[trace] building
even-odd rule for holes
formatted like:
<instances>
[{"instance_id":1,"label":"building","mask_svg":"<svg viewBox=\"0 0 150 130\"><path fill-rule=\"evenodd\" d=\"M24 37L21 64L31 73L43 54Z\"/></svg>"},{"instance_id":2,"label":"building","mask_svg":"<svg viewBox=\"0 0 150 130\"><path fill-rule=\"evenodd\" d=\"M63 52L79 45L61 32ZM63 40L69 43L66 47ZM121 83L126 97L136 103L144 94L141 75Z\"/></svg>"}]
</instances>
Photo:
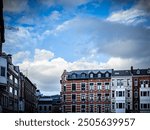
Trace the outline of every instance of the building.
<instances>
[{"instance_id":1,"label":"building","mask_svg":"<svg viewBox=\"0 0 150 130\"><path fill-rule=\"evenodd\" d=\"M148 69L133 69L133 67L131 67L131 71L133 75L132 79L133 81L133 112L150 112L150 68Z\"/></svg>"},{"instance_id":2,"label":"building","mask_svg":"<svg viewBox=\"0 0 150 130\"><path fill-rule=\"evenodd\" d=\"M1 111L4 112L19 112L19 89L20 85L19 81L20 71L18 66L14 66L12 63L12 59L11 55L6 55L4 52L2 56L0 56L0 75L1 73L0 78L0 101Z\"/></svg>"},{"instance_id":3,"label":"building","mask_svg":"<svg viewBox=\"0 0 150 130\"><path fill-rule=\"evenodd\" d=\"M133 69L133 67L129 70L82 70L67 72L66 70L62 73L60 84L61 82L61 96L62 112L99 112L101 113L106 112L121 113L142 112L140 113L146 112L150 112L150 68L146 69Z\"/></svg>"},{"instance_id":4,"label":"building","mask_svg":"<svg viewBox=\"0 0 150 130\"><path fill-rule=\"evenodd\" d=\"M60 110L61 106L60 101L61 103L60 99L60 95L47 96L41 95L38 100L38 113L60 113L61 111Z\"/></svg>"},{"instance_id":5,"label":"building","mask_svg":"<svg viewBox=\"0 0 150 130\"><path fill-rule=\"evenodd\" d=\"M12 62L12 57L10 54L8 55L4 53L0 56L0 112L16 112L37 112L37 108L36 89L37 89L36 87L29 79L20 72L19 67L14 65Z\"/></svg>"},{"instance_id":6,"label":"building","mask_svg":"<svg viewBox=\"0 0 150 130\"><path fill-rule=\"evenodd\" d=\"M128 112L132 112L132 75L130 70L114 70L112 74L111 81L111 112L122 113Z\"/></svg>"},{"instance_id":7,"label":"building","mask_svg":"<svg viewBox=\"0 0 150 130\"><path fill-rule=\"evenodd\" d=\"M110 101L111 95L111 87L110 89L111 81L111 76L112 70L83 70L67 72L65 69L61 77L61 87L62 107L62 112L93 112L104 113L111 112L111 99Z\"/></svg>"}]
</instances>

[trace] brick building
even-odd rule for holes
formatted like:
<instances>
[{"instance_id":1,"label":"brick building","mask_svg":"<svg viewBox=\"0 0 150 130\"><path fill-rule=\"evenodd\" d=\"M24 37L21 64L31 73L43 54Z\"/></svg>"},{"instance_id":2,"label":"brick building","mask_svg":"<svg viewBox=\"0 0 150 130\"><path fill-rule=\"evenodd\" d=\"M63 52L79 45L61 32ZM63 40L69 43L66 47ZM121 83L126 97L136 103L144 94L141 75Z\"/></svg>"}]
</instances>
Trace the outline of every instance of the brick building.
<instances>
[{"instance_id":1,"label":"brick building","mask_svg":"<svg viewBox=\"0 0 150 130\"><path fill-rule=\"evenodd\" d=\"M82 70L80 71L72 71L70 72L64 71L61 78L61 86L62 106L62 112L107 112L105 113L110 112L110 107L111 103L110 96L111 98L110 92L111 92L110 88L111 76L112 70Z\"/></svg>"},{"instance_id":2,"label":"brick building","mask_svg":"<svg viewBox=\"0 0 150 130\"><path fill-rule=\"evenodd\" d=\"M132 112L150 112L150 69L133 69L133 67L132 66L130 70L81 70L68 72L65 70L62 75L61 78L61 94L62 102L61 100L62 108L62 112L98 112L102 113L113 112L119 113Z\"/></svg>"}]
</instances>

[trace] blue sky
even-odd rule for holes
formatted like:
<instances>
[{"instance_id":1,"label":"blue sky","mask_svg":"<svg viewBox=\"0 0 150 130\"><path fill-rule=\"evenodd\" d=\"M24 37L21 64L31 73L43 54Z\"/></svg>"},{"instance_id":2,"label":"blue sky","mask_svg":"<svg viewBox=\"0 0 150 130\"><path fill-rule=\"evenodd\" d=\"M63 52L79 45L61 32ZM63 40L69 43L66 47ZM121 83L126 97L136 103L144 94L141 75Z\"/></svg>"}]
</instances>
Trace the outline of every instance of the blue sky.
<instances>
[{"instance_id":1,"label":"blue sky","mask_svg":"<svg viewBox=\"0 0 150 130\"><path fill-rule=\"evenodd\" d=\"M6 41L3 46L3 51L4 51L13 55L13 60L14 64L19 65L21 70L30 78L32 82L36 83L38 88L45 94L55 94L60 92L60 85L59 83L60 77L64 69L69 70L67 71L82 69L105 69L109 68L120 69L130 69L131 64L136 68L149 68L150 66L150 17L150 4L149 0L124 0L126 1L118 0L4 0L4 12L5 26L17 28L12 30L6 29L5 36Z\"/></svg>"}]
</instances>

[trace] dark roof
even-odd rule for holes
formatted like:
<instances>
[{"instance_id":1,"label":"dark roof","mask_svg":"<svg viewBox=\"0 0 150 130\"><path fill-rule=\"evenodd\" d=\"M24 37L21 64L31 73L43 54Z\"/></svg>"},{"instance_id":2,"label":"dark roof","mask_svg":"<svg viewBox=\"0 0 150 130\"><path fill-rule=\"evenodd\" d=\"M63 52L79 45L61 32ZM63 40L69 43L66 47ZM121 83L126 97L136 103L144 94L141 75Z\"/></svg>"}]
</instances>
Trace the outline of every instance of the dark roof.
<instances>
[{"instance_id":1,"label":"dark roof","mask_svg":"<svg viewBox=\"0 0 150 130\"><path fill-rule=\"evenodd\" d=\"M150 75L150 68L146 69L134 69L132 73L134 74L132 75Z\"/></svg>"},{"instance_id":2,"label":"dark roof","mask_svg":"<svg viewBox=\"0 0 150 130\"><path fill-rule=\"evenodd\" d=\"M112 72L112 76L131 76L132 75L130 70L115 70Z\"/></svg>"},{"instance_id":3,"label":"dark roof","mask_svg":"<svg viewBox=\"0 0 150 130\"><path fill-rule=\"evenodd\" d=\"M68 81L70 79L86 79L93 78L91 79L97 78L110 78L111 77L112 69L107 69L105 70L79 70L68 72L67 71L68 78L67 76ZM104 74L108 73L109 74L108 77L106 77L106 75ZM93 77L90 77L90 74L93 74ZM98 77L98 74L101 74L101 77Z\"/></svg>"}]
</instances>

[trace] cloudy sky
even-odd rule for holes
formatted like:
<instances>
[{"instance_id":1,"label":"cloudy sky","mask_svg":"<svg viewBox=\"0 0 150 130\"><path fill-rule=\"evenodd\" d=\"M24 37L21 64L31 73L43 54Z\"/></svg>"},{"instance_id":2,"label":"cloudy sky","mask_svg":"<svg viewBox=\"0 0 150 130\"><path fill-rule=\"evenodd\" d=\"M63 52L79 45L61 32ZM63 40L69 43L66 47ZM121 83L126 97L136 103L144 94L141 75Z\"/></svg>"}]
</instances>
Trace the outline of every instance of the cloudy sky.
<instances>
[{"instance_id":1,"label":"cloudy sky","mask_svg":"<svg viewBox=\"0 0 150 130\"><path fill-rule=\"evenodd\" d=\"M67 71L83 69L130 69L131 65L135 68L150 68L150 4L149 0L4 0L4 13L5 25L7 28L5 32L5 39L6 41L3 46L3 51L4 51L13 55L13 63L20 66L21 71L30 78L33 83L36 83L41 92L45 94L59 94L60 90L60 76L66 68Z\"/></svg>"}]
</instances>

